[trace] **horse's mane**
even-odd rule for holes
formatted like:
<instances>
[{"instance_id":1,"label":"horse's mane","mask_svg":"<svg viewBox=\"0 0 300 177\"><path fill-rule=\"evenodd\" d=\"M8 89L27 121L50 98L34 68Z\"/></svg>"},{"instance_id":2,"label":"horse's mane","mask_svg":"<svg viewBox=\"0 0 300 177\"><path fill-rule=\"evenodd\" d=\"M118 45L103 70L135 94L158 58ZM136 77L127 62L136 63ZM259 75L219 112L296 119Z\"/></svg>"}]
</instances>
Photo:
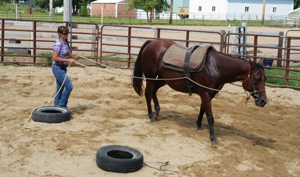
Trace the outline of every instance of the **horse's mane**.
<instances>
[{"instance_id":1,"label":"horse's mane","mask_svg":"<svg viewBox=\"0 0 300 177\"><path fill-rule=\"evenodd\" d=\"M238 59L244 61L248 61L250 64L251 60L249 59L245 59L235 56L233 56L229 54L224 53L217 51L216 52L222 55L227 56L229 57ZM259 63L255 62L255 65L253 69L254 69L253 73L254 72L262 68L264 68L262 67L264 66Z\"/></svg>"}]
</instances>

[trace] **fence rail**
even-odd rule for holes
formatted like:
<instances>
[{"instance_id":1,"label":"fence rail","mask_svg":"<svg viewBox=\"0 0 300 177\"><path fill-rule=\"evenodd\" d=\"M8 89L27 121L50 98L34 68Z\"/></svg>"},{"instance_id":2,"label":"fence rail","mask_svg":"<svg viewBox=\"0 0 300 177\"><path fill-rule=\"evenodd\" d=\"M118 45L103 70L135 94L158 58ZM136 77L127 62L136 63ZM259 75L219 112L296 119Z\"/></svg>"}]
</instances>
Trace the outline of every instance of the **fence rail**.
<instances>
[{"instance_id":1,"label":"fence rail","mask_svg":"<svg viewBox=\"0 0 300 177\"><path fill-rule=\"evenodd\" d=\"M295 82L300 83L300 62L299 58L300 50L300 39L299 34L300 30L293 30L291 34L283 36L283 32L279 33L271 33L267 35L263 33L257 33L245 31L242 33L235 33L222 30L218 31L195 30L153 27L130 26L114 25L103 25L99 26L93 23L53 21L23 20L16 21L15 19L1 19L0 63L5 64L15 63L22 64L51 64L52 60L52 49L54 42L58 37L57 32L57 27L61 25L66 25L72 28L69 39L72 53L82 55L99 62L103 64L108 64L114 67L132 69L136 58L140 48L146 40L161 39L168 39L187 47L195 45L213 45L218 51L226 53L233 56L254 60L262 59L276 61L278 64L265 65L267 76L269 79L276 78L284 80L284 84L280 85L273 84L272 86L300 89L300 84L291 87L291 82ZM234 36L239 36L244 40L248 40L243 42L233 42ZM283 71L283 75L273 74L267 71L276 71L274 70ZM243 48L246 52L239 53L238 48ZM22 50L26 53L18 53L18 50ZM94 65L94 63L84 63L90 65ZM272 56L266 55L271 53ZM10 53L8 51L16 51Z\"/></svg>"}]
</instances>

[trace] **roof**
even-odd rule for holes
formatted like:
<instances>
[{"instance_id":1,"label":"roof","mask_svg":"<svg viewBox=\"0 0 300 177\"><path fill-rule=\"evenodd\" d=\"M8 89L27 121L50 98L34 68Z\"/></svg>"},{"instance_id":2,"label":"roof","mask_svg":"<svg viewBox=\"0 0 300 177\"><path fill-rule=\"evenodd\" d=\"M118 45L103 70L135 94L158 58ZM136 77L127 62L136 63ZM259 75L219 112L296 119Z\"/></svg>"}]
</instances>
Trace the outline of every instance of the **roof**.
<instances>
[{"instance_id":1,"label":"roof","mask_svg":"<svg viewBox=\"0 0 300 177\"><path fill-rule=\"evenodd\" d=\"M90 3L111 3L109 4L118 3L123 1L125 0L97 0Z\"/></svg>"}]
</instances>

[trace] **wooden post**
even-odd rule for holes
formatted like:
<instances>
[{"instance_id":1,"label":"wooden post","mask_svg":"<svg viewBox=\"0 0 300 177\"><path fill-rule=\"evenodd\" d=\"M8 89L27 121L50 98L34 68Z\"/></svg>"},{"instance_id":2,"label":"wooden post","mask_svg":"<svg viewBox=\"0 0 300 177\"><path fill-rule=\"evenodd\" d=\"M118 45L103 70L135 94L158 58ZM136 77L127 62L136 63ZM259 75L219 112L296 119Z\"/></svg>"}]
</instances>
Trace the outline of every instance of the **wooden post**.
<instances>
[{"instance_id":1,"label":"wooden post","mask_svg":"<svg viewBox=\"0 0 300 177\"><path fill-rule=\"evenodd\" d=\"M222 34L221 38L222 36L222 43L220 44L221 46L221 52L224 53L225 52L224 48L225 50L225 45L223 45L223 43L225 40L226 31L225 30L221 30L220 33ZM229 41L228 40L228 42L229 42Z\"/></svg>"},{"instance_id":2,"label":"wooden post","mask_svg":"<svg viewBox=\"0 0 300 177\"><path fill-rule=\"evenodd\" d=\"M282 37L284 34L284 32L279 32L279 36L280 36L278 44L278 47L283 47L283 37ZM278 49L277 56L277 58L282 58L282 49ZM277 60L277 67L281 67L282 65L282 61L281 60Z\"/></svg>"},{"instance_id":3,"label":"wooden post","mask_svg":"<svg viewBox=\"0 0 300 177\"><path fill-rule=\"evenodd\" d=\"M194 13L193 25L195 25L195 15Z\"/></svg>"},{"instance_id":4,"label":"wooden post","mask_svg":"<svg viewBox=\"0 0 300 177\"><path fill-rule=\"evenodd\" d=\"M263 0L263 7L262 18L261 25L264 25L265 9L266 0Z\"/></svg>"},{"instance_id":5,"label":"wooden post","mask_svg":"<svg viewBox=\"0 0 300 177\"><path fill-rule=\"evenodd\" d=\"M256 14L256 27L257 25L258 16Z\"/></svg>"}]
</instances>

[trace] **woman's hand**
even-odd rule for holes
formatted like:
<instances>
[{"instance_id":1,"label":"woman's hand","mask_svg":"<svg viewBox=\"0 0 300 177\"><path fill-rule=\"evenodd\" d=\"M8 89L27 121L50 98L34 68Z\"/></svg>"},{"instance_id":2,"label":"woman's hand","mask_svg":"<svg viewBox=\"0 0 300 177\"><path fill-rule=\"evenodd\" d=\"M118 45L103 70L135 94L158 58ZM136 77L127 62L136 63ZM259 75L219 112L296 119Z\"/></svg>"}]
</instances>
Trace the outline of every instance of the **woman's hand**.
<instances>
[{"instance_id":1,"label":"woman's hand","mask_svg":"<svg viewBox=\"0 0 300 177\"><path fill-rule=\"evenodd\" d=\"M71 59L68 59L67 63L68 61L68 65L69 63L70 65L75 63L75 61Z\"/></svg>"},{"instance_id":2,"label":"woman's hand","mask_svg":"<svg viewBox=\"0 0 300 177\"><path fill-rule=\"evenodd\" d=\"M68 56L68 58L72 58L77 60L81 57L77 56L76 56L71 53L69 53Z\"/></svg>"}]
</instances>

